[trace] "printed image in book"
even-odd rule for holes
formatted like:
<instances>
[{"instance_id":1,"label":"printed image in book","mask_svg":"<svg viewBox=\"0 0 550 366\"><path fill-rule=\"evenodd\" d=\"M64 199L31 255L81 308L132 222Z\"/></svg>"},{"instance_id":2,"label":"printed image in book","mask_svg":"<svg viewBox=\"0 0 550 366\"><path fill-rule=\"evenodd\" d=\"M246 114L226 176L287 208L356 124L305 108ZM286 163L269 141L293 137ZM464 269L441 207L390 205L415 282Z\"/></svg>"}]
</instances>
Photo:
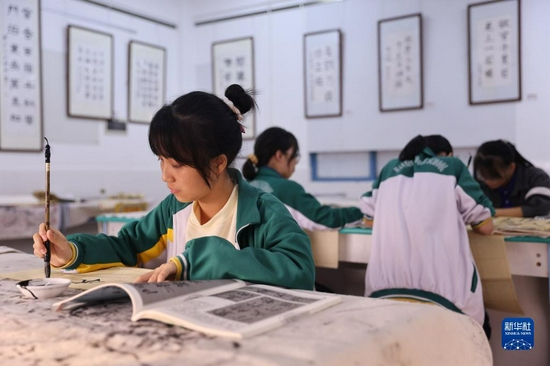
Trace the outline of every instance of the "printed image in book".
<instances>
[{"instance_id":1,"label":"printed image in book","mask_svg":"<svg viewBox=\"0 0 550 366\"><path fill-rule=\"evenodd\" d=\"M203 281L175 281L171 282L107 284L95 287L52 305L58 311L117 299L130 298L133 308L132 322L142 319L155 320L187 328L211 335L240 339L253 336L295 321L305 315L315 313L342 301L341 297L314 292L291 290L265 285L253 285L240 280L205 280Z\"/></svg>"}]
</instances>

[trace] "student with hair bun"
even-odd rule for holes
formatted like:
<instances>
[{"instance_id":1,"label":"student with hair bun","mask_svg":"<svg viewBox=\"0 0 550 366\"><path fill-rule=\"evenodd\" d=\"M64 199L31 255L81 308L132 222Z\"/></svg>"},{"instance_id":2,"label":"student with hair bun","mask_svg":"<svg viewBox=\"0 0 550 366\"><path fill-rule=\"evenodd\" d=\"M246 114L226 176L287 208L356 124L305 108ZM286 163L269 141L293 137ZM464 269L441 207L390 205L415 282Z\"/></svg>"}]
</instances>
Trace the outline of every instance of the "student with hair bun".
<instances>
[{"instance_id":1,"label":"student with hair bun","mask_svg":"<svg viewBox=\"0 0 550 366\"><path fill-rule=\"evenodd\" d=\"M277 197L285 204L292 215L301 227L310 231L338 229L348 224L361 222L363 215L358 207L335 208L322 204L313 196L307 193L301 185L289 179L293 174L300 157L298 141L293 134L279 127L271 127L260 134L256 140L254 147L254 154L249 155L242 169L243 175L252 185Z\"/></svg>"},{"instance_id":2,"label":"student with hair bun","mask_svg":"<svg viewBox=\"0 0 550 366\"><path fill-rule=\"evenodd\" d=\"M452 146L442 135L418 136L411 140L400 153L398 158L387 163L374 183L371 191L361 196L361 210L374 219L371 253L365 278L365 296L395 299L436 304L470 316L482 324L489 337L490 327L484 308L481 284L470 248L466 226L470 224L475 232L488 235L493 231L492 216L494 212L491 202L483 193L463 162L452 156Z\"/></svg>"},{"instance_id":3,"label":"student with hair bun","mask_svg":"<svg viewBox=\"0 0 550 366\"><path fill-rule=\"evenodd\" d=\"M550 214L550 177L542 170L535 167L518 152L512 143L502 140L484 142L478 149L474 161L474 176L481 186L485 194L489 197L496 209L496 216L527 217L543 216Z\"/></svg>"},{"instance_id":4,"label":"student with hair bun","mask_svg":"<svg viewBox=\"0 0 550 366\"><path fill-rule=\"evenodd\" d=\"M243 114L255 107L254 100L239 85L231 85L226 91L227 103L213 94L201 92L191 92L162 107L153 117L149 130L149 144L152 151L159 159L162 177L171 193L159 205L140 220L126 224L116 236L77 234L66 237L55 229L45 230L44 224L40 225L39 232L34 235L34 254L42 258L45 253L44 241L49 238L51 245L51 264L56 267L84 272L116 266L137 266L155 269L137 278L136 282L158 282L166 280L236 279L291 288L312 290L314 286L314 266L309 240L279 200L249 185L236 169L230 167L241 148L243 127L240 123Z\"/></svg>"}]
</instances>

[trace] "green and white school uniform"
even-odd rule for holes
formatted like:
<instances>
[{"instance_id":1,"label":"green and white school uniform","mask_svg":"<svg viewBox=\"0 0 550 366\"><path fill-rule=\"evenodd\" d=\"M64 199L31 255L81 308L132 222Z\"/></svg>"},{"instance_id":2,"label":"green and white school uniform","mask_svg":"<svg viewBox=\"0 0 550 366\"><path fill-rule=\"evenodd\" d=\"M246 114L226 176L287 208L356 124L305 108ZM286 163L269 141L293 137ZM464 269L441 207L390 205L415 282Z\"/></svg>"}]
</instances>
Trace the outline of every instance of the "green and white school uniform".
<instances>
[{"instance_id":1,"label":"green and white school uniform","mask_svg":"<svg viewBox=\"0 0 550 366\"><path fill-rule=\"evenodd\" d=\"M253 180L248 183L264 191L272 194L282 201L288 209L291 214L301 227L310 231L338 229L348 224L356 223L362 220L363 215L358 207L334 208L326 205L322 205L315 197L307 193L301 185L294 181L283 178L278 172L268 167L264 166L259 168L257 175Z\"/></svg>"},{"instance_id":2,"label":"green and white school uniform","mask_svg":"<svg viewBox=\"0 0 550 366\"><path fill-rule=\"evenodd\" d=\"M180 203L173 195L169 195L153 210L140 220L126 224L116 236L77 234L67 236L73 247L73 259L63 268L72 269L79 273L117 266L155 268L171 259L178 268L176 279L187 280L235 278L253 282L291 288L313 290L315 271L309 238L300 228L282 203L276 198L249 185L236 169L229 169L230 176L237 185L225 207L215 217L211 225L200 225L191 203Z\"/></svg>"},{"instance_id":3,"label":"green and white school uniform","mask_svg":"<svg viewBox=\"0 0 550 366\"><path fill-rule=\"evenodd\" d=\"M463 163L455 157L436 157L432 150L427 148L413 160L406 161L392 160L383 169L372 190L361 197L361 208L363 213L374 218L373 235L373 244L366 275L365 296L393 298L391 297L418 299L436 303L471 316L482 325L484 321L484 310L481 285L469 245L466 224L480 225L495 213L490 201L484 194Z\"/></svg>"}]
</instances>

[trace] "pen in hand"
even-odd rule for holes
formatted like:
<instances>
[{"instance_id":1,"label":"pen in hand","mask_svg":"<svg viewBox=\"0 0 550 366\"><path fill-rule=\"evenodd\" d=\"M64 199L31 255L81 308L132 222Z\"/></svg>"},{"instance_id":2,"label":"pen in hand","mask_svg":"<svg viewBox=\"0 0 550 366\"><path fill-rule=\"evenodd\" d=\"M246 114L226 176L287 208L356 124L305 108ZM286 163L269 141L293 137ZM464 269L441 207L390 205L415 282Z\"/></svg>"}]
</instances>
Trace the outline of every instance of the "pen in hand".
<instances>
[{"instance_id":1,"label":"pen in hand","mask_svg":"<svg viewBox=\"0 0 550 366\"><path fill-rule=\"evenodd\" d=\"M46 140L45 153L45 161L46 177L45 200L45 226L46 234L50 227L50 155L50 147L49 142L46 137L43 138ZM44 244L46 249L46 253L44 257L44 269L46 278L50 278L51 272L50 262L51 254L50 245L50 241L47 239Z\"/></svg>"}]
</instances>

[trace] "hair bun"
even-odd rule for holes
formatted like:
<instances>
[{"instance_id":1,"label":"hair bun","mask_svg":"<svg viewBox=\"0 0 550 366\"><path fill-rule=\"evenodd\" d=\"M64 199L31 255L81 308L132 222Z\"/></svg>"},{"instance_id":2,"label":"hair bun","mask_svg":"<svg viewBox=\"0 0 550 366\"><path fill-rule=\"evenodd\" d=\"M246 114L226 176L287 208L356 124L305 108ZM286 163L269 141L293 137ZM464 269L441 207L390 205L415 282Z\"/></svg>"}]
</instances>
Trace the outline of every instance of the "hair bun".
<instances>
[{"instance_id":1,"label":"hair bun","mask_svg":"<svg viewBox=\"0 0 550 366\"><path fill-rule=\"evenodd\" d=\"M255 102L251 95L244 90L240 85L236 84L231 84L226 90L224 94L226 98L230 100L233 104L243 115L255 107Z\"/></svg>"}]
</instances>

